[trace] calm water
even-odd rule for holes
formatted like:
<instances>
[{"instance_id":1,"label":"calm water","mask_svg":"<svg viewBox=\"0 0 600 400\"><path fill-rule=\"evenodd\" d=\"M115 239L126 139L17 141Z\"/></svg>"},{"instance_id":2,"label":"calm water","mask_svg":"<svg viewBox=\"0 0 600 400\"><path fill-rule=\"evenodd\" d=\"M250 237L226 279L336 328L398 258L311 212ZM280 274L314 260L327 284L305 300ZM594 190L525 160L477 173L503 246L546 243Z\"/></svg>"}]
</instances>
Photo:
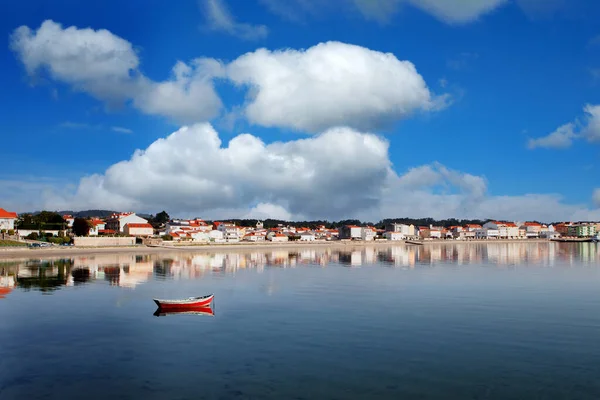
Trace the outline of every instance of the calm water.
<instances>
[{"instance_id":1,"label":"calm water","mask_svg":"<svg viewBox=\"0 0 600 400\"><path fill-rule=\"evenodd\" d=\"M0 399L133 399L403 399L600 399L600 245L544 243L371 248L348 251L319 249L281 250L240 253L137 255L106 255L55 260L0 261ZM215 293L214 315L180 315L156 316L152 297L175 298L211 293Z\"/></svg>"}]
</instances>

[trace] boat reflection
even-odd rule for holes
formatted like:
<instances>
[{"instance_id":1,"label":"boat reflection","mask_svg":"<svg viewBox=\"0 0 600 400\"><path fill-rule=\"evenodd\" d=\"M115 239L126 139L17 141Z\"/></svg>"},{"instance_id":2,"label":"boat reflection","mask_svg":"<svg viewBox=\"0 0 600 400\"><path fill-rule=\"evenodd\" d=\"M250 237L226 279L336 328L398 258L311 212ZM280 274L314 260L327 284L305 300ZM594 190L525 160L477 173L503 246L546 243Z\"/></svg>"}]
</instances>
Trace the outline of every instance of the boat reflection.
<instances>
[{"instance_id":1,"label":"boat reflection","mask_svg":"<svg viewBox=\"0 0 600 400\"><path fill-rule=\"evenodd\" d=\"M204 306L200 307L186 307L179 309L172 309L166 310L159 308L155 311L153 315L157 317L175 315L195 315L214 316L214 310L209 306Z\"/></svg>"}]
</instances>

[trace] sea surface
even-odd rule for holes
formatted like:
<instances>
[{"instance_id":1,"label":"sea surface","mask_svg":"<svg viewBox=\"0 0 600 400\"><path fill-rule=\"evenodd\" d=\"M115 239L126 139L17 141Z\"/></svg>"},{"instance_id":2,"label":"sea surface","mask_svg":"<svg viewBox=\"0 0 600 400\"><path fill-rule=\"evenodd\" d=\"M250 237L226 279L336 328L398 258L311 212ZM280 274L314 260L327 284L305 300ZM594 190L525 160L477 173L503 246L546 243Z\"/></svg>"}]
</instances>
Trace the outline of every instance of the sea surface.
<instances>
[{"instance_id":1,"label":"sea surface","mask_svg":"<svg viewBox=\"0 0 600 400\"><path fill-rule=\"evenodd\" d=\"M318 248L200 253L120 254L54 259L0 260L0 400L9 399L517 399L600 399L600 244L525 243L478 244L372 247L339 250ZM210 311L189 315L183 314L157 315L153 298L179 298L215 293L215 300Z\"/></svg>"}]
</instances>

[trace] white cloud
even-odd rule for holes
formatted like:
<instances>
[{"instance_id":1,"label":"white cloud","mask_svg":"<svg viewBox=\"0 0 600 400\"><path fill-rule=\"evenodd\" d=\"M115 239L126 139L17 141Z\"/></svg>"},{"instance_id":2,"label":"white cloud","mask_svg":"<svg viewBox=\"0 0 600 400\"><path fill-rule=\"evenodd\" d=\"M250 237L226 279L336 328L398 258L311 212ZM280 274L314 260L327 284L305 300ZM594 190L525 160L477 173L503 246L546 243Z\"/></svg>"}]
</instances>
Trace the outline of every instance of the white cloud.
<instances>
[{"instance_id":1,"label":"white cloud","mask_svg":"<svg viewBox=\"0 0 600 400\"><path fill-rule=\"evenodd\" d=\"M585 139L590 143L600 142L600 105L595 105L587 104L584 108L584 118L578 119L574 122L566 124L560 127L555 131L547 136L535 139L528 140L528 148L533 149L538 147L555 148L567 148L571 146L574 140Z\"/></svg>"},{"instance_id":2,"label":"white cloud","mask_svg":"<svg viewBox=\"0 0 600 400\"><path fill-rule=\"evenodd\" d=\"M507 4L510 0L336 0L325 1L321 0L288 0L284 2L273 0L261 0L270 11L289 19L299 21L304 14L310 16L322 12L339 12L340 9L347 8L360 12L365 19L383 23L389 22L402 6L413 6L433 16L443 22L450 24L462 24L471 22L503 5ZM527 0L519 0L524 2Z\"/></svg>"},{"instance_id":3,"label":"white cloud","mask_svg":"<svg viewBox=\"0 0 600 400\"><path fill-rule=\"evenodd\" d=\"M600 105L593 105L587 104L584 109L585 113L584 125L581 131L583 135L588 141L593 142L600 142Z\"/></svg>"},{"instance_id":4,"label":"white cloud","mask_svg":"<svg viewBox=\"0 0 600 400\"><path fill-rule=\"evenodd\" d=\"M262 220L270 218L273 219L277 219L286 221L292 219L293 216L284 208L281 206L269 203L259 203L246 214L242 218L249 219L257 219Z\"/></svg>"},{"instance_id":5,"label":"white cloud","mask_svg":"<svg viewBox=\"0 0 600 400\"><path fill-rule=\"evenodd\" d=\"M189 65L178 61L173 70L174 77L164 82L156 82L144 76L139 70L139 58L131 43L105 30L81 29L73 26L66 28L51 20L47 20L35 31L26 26L22 26L16 29L11 36L11 47L23 64L28 74L33 78L45 70L52 79L71 85L76 90L85 92L100 100L115 104L132 99L135 106L145 113L160 115L183 123L211 118L217 115L222 105L213 87L212 78L221 74L219 64L215 61L195 60Z\"/></svg>"},{"instance_id":6,"label":"white cloud","mask_svg":"<svg viewBox=\"0 0 600 400\"><path fill-rule=\"evenodd\" d=\"M471 22L488 13L509 1L507 0L448 0L444 1L434 0L408 0L412 5L421 9L431 14L437 18L447 23L454 24L458 24Z\"/></svg>"},{"instance_id":7,"label":"white cloud","mask_svg":"<svg viewBox=\"0 0 600 400\"><path fill-rule=\"evenodd\" d=\"M590 209L586 206L565 204L560 196L553 194L528 194L512 196L490 196L485 177L454 170L436 162L415 167L399 175L392 168L388 153L388 143L380 137L344 128L336 128L305 139L267 144L251 134L240 134L224 146L211 124L197 124L182 128L165 138L157 140L144 150L138 150L130 159L113 165L103 173L82 178L74 191L58 190L44 195L45 207L51 209L91 209L95 208L149 212L165 209L172 215L212 218L235 218L324 219L337 220L351 218L374 221L389 217L492 218L520 220L535 219L546 221L600 219L600 209Z\"/></svg>"},{"instance_id":8,"label":"white cloud","mask_svg":"<svg viewBox=\"0 0 600 400\"><path fill-rule=\"evenodd\" d=\"M82 208L139 209L151 211L159 208L179 212L202 212L206 214L218 209L245 210L252 204L264 203L254 209L253 213L275 210L280 216L284 211L294 215L329 215L333 217L347 216L378 201L390 164L387 154L388 143L378 136L360 133L346 128L335 128L308 139L268 144L249 134L242 134L234 138L224 148L216 131L207 123L182 128L164 139L159 139L143 151L137 151L130 160L114 164L103 174L82 178L75 195L64 199L64 207ZM264 204L275 205L283 208L277 210Z\"/></svg>"},{"instance_id":9,"label":"white cloud","mask_svg":"<svg viewBox=\"0 0 600 400\"><path fill-rule=\"evenodd\" d=\"M553 148L562 149L570 147L573 141L577 136L574 131L575 127L574 123L569 123L560 127L550 134L544 137L533 139L529 139L528 144L528 148L532 149L539 148Z\"/></svg>"},{"instance_id":10,"label":"white cloud","mask_svg":"<svg viewBox=\"0 0 600 400\"><path fill-rule=\"evenodd\" d=\"M268 30L266 26L262 25L254 25L236 22L234 17L232 16L223 0L200 0L204 6L204 10L206 15L206 19L209 29L216 31L221 31L246 40L255 40L265 38L268 34Z\"/></svg>"},{"instance_id":11,"label":"white cloud","mask_svg":"<svg viewBox=\"0 0 600 400\"><path fill-rule=\"evenodd\" d=\"M303 51L292 50L272 51L261 49L241 56L228 66L228 77L238 84L251 86L250 94L245 113L250 122L270 127L286 127L305 131L318 132L333 126L343 125L363 130L385 127L392 122L405 117L419 110L432 110L443 106L446 97L434 98L422 77L411 62L398 60L393 54L374 51L358 46L335 42L325 42Z\"/></svg>"},{"instance_id":12,"label":"white cloud","mask_svg":"<svg viewBox=\"0 0 600 400\"><path fill-rule=\"evenodd\" d=\"M128 134L132 134L133 132L134 131L128 128L120 127L116 126L112 126L114 127L111 127L111 130L115 132Z\"/></svg>"},{"instance_id":13,"label":"white cloud","mask_svg":"<svg viewBox=\"0 0 600 400\"><path fill-rule=\"evenodd\" d=\"M141 79L140 89L134 98L134 105L147 114L156 114L170 117L178 122L186 124L209 119L219 114L223 105L213 86L213 78L222 76L223 72L222 65L216 60L205 58L199 58L192 61L189 65L179 60L173 68L171 79L163 82L153 82L145 78Z\"/></svg>"},{"instance_id":14,"label":"white cloud","mask_svg":"<svg viewBox=\"0 0 600 400\"><path fill-rule=\"evenodd\" d=\"M371 209L361 210L356 216L363 220L377 220L388 217L431 217L439 219L454 217L459 218L492 218L519 221L532 219L550 222L560 220L600 220L600 209L590 209L580 204L565 204L561 196L554 194L535 194L491 196L487 192L487 184L485 178L449 169L437 163L413 168L400 177L393 174L389 177L381 202Z\"/></svg>"},{"instance_id":15,"label":"white cloud","mask_svg":"<svg viewBox=\"0 0 600 400\"><path fill-rule=\"evenodd\" d=\"M600 188L598 188L594 190L593 195L593 201L596 206L600 208Z\"/></svg>"}]
</instances>

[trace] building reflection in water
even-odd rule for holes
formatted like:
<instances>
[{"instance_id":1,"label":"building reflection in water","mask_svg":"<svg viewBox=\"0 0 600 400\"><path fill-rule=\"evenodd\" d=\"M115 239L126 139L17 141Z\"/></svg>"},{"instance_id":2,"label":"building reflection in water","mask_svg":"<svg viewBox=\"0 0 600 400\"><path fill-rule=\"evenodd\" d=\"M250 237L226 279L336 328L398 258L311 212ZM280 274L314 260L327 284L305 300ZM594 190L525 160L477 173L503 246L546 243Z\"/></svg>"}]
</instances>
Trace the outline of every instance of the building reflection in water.
<instances>
[{"instance_id":1,"label":"building reflection in water","mask_svg":"<svg viewBox=\"0 0 600 400\"><path fill-rule=\"evenodd\" d=\"M597 265L600 261L600 245L593 243L570 244L569 243L479 243L382 246L366 246L343 248L329 248L269 249L244 252L239 251L203 253L170 253L146 255L124 254L106 254L59 259L16 261L0 261L0 299L5 297L16 287L27 290L33 289L48 293L61 287L79 285L94 281L127 288L133 288L151 279L169 279L174 280L199 279L208 274L234 274L239 270L252 269L261 272L266 268L325 267L329 265L339 265L355 267L376 265L409 269L444 264L468 265L479 264L516 267L531 265L554 266Z\"/></svg>"}]
</instances>

